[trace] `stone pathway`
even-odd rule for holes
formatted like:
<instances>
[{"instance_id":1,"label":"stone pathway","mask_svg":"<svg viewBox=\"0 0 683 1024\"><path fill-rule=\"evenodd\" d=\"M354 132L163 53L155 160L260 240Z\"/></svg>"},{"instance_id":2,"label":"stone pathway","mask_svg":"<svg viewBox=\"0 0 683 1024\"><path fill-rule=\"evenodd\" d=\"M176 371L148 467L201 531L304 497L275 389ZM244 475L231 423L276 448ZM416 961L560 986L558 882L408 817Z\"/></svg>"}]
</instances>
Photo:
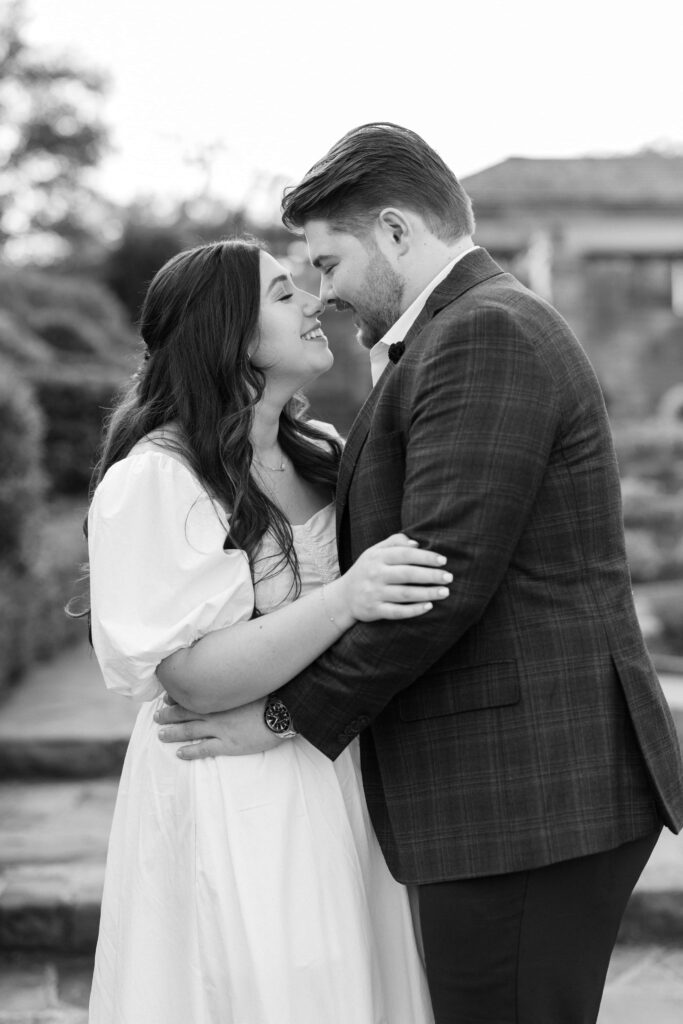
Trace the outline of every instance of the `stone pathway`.
<instances>
[{"instance_id":1,"label":"stone pathway","mask_svg":"<svg viewBox=\"0 0 683 1024\"><path fill-rule=\"evenodd\" d=\"M87 1024L86 1006L98 920L107 839L122 757L137 709L131 702L106 692L96 664L85 648L74 648L49 665L39 666L3 706L0 720L0 808L0 1024ZM630 903L610 971L599 1024L683 1024L683 838L664 832ZM665 689L683 736L683 678L665 679Z\"/></svg>"},{"instance_id":2,"label":"stone pathway","mask_svg":"<svg viewBox=\"0 0 683 1024\"><path fill-rule=\"evenodd\" d=\"M598 1024L680 1024L683 1020L683 948L671 949L652 947L630 947L618 946L611 963Z\"/></svg>"}]
</instances>

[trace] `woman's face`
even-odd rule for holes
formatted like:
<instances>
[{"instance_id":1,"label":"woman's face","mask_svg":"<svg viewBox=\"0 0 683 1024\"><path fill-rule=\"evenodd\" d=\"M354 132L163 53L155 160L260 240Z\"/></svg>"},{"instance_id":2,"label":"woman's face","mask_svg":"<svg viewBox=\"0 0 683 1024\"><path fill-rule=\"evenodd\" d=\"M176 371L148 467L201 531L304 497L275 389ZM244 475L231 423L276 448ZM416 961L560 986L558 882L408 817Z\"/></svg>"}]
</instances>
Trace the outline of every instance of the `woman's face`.
<instances>
[{"instance_id":1,"label":"woman's face","mask_svg":"<svg viewBox=\"0 0 683 1024\"><path fill-rule=\"evenodd\" d=\"M267 385L282 385L283 389L292 393L330 368L333 363L333 356L321 328L318 316L323 307L320 299L296 287L286 269L269 254L261 251L260 256L261 291L258 341L250 356L252 364L264 372Z\"/></svg>"}]
</instances>

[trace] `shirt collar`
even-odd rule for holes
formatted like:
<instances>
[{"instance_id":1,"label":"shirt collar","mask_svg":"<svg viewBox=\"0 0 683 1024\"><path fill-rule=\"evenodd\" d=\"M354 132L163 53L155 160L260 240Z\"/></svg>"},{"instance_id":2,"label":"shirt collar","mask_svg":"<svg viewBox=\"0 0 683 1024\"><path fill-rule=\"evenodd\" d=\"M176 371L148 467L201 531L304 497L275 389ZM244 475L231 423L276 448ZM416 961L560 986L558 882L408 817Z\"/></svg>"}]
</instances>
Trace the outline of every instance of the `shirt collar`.
<instances>
[{"instance_id":1,"label":"shirt collar","mask_svg":"<svg viewBox=\"0 0 683 1024\"><path fill-rule=\"evenodd\" d=\"M430 295L435 289L450 273L456 264L467 255L480 246L472 245L452 259L428 284L381 339L369 350L373 386L376 384L388 362L388 349L391 344L403 340L419 315Z\"/></svg>"}]
</instances>

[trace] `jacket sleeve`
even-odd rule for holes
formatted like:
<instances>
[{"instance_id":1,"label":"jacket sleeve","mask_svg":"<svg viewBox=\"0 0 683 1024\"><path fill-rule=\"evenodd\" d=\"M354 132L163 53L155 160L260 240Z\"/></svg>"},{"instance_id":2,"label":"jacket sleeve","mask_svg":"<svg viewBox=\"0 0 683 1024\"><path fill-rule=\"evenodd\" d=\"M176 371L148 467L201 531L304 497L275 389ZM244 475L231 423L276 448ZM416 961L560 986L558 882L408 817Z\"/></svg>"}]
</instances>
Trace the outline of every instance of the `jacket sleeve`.
<instances>
[{"instance_id":1,"label":"jacket sleeve","mask_svg":"<svg viewBox=\"0 0 683 1024\"><path fill-rule=\"evenodd\" d=\"M393 696L421 677L477 621L502 580L529 515L544 474L558 426L560 403L549 371L510 313L483 307L456 326L436 320L420 337L421 359L413 373L411 410L406 439L406 464L401 516L402 529L422 546L445 554L454 577L449 597L415 620L357 623L337 643L278 692L291 711L296 729L332 759L379 714Z\"/></svg>"}]
</instances>

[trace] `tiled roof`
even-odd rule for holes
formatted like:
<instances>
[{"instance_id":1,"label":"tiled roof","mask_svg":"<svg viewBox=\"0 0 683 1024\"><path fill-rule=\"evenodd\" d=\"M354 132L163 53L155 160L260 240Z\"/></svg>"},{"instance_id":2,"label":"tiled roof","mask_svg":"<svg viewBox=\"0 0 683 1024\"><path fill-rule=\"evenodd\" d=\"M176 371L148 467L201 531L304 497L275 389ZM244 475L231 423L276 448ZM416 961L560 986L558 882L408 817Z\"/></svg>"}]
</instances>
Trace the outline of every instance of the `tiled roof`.
<instances>
[{"instance_id":1,"label":"tiled roof","mask_svg":"<svg viewBox=\"0 0 683 1024\"><path fill-rule=\"evenodd\" d=\"M552 203L575 205L644 206L677 206L683 209L683 155L671 155L654 151L645 151L633 155L571 158L536 158L512 157L463 179L462 183L477 208L483 205L518 204L534 206Z\"/></svg>"}]
</instances>

